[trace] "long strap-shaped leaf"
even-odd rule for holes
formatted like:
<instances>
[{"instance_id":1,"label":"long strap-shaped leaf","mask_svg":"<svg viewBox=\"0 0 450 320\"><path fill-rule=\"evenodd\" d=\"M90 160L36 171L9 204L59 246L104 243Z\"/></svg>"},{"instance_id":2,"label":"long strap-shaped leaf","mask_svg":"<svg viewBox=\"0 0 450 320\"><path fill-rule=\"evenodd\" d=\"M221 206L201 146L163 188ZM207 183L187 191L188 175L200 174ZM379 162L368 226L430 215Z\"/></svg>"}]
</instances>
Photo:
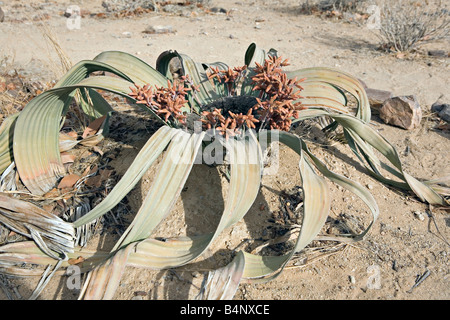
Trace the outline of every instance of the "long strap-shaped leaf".
<instances>
[{"instance_id":1,"label":"long strap-shaped leaf","mask_svg":"<svg viewBox=\"0 0 450 320\"><path fill-rule=\"evenodd\" d=\"M294 249L290 254L279 257L260 257L246 253L240 253L230 265L210 273L204 287L205 292L202 297L207 299L224 298L231 298L236 289L241 277L252 279L265 279L272 278L279 274L285 264L289 261L293 254L306 246L319 232L327 217L330 205L330 200L325 181L315 173L301 149L302 145L298 141L296 150L302 155L299 163L305 194L305 215L301 234ZM161 268L174 267L189 262L202 252L199 248L207 246L214 237L213 234L195 237L179 239L168 239L164 242L151 239L146 240L138 244L135 251L129 258L130 265ZM249 207L227 213L229 209L235 207L238 203L251 205L256 195L253 190L260 177L259 166L253 167L253 182L242 186L244 177L249 177L250 175L234 170L232 165L230 189L232 199L228 197L225 211L216 233L220 232L223 228L240 219ZM238 181L237 176L240 182L237 186L233 183ZM247 195L250 190L253 197ZM245 269L241 268L245 260Z\"/></svg>"},{"instance_id":2,"label":"long strap-shaped leaf","mask_svg":"<svg viewBox=\"0 0 450 320\"><path fill-rule=\"evenodd\" d=\"M124 175L114 187L104 200L89 212L73 223L76 228L86 224L96 219L112 209L115 206L130 192L152 164L160 155L177 132L177 129L172 129L166 126L163 126L155 133L151 137L142 148Z\"/></svg>"},{"instance_id":3,"label":"long strap-shaped leaf","mask_svg":"<svg viewBox=\"0 0 450 320\"><path fill-rule=\"evenodd\" d=\"M29 190L34 194L43 194L49 191L55 184L58 178L64 174L64 169L60 158L59 145L59 133L61 116L63 115L67 106L71 100L71 94L76 90L80 88L93 88L106 90L129 98L127 94L128 88L132 83L124 79L108 77L93 77L80 81L74 85L55 88L43 93L31 101L20 114L17 120L14 133L14 159L22 181Z\"/></svg>"},{"instance_id":4,"label":"long strap-shaped leaf","mask_svg":"<svg viewBox=\"0 0 450 320\"><path fill-rule=\"evenodd\" d=\"M114 295L123 273L124 273L128 256L133 249L133 246L129 246L114 253L114 255L88 274L85 284L80 293L79 299L90 300L98 300L102 299L107 300L111 300Z\"/></svg>"},{"instance_id":5,"label":"long strap-shaped leaf","mask_svg":"<svg viewBox=\"0 0 450 320\"><path fill-rule=\"evenodd\" d=\"M101 266L95 269L90 275L85 285L85 294L83 298L88 299L107 299L111 298L120 282L120 277L127 263L130 250L134 250L134 242L145 240L152 233L154 229L167 215L171 210L177 199L185 183L194 163L205 132L199 134L195 133L191 135L181 130L176 130L176 133L172 140L154 181L153 186L144 200L142 205L132 223L118 242L113 250L113 256Z\"/></svg>"},{"instance_id":6,"label":"long strap-shaped leaf","mask_svg":"<svg viewBox=\"0 0 450 320\"><path fill-rule=\"evenodd\" d=\"M394 186L413 191L422 201L437 205L448 206L448 202L434 190L432 185L419 181L403 171L401 161L395 148L383 137L375 130L366 123L354 117L348 115L331 113L324 110L311 109L302 111L299 120L327 115L334 119L343 127L350 146L352 147L352 151L356 154L366 167L369 173L382 182L391 184ZM403 183L399 183L385 177L381 173L377 168L381 167L386 168L397 177L401 179ZM394 167L381 163L370 148L372 147L379 151ZM365 159L367 163L362 160Z\"/></svg>"},{"instance_id":7,"label":"long strap-shaped leaf","mask_svg":"<svg viewBox=\"0 0 450 320\"><path fill-rule=\"evenodd\" d=\"M365 231L358 235L351 238L347 237L336 237L335 240L344 241L358 241L367 233L378 216L379 211L375 201L371 194L359 184L328 170L308 149L305 143L298 137L286 132L260 132L259 135L268 135L268 140L273 140L271 135L276 134L278 140L289 147L301 156L299 164L305 198L304 218L302 222L301 232L294 248L289 254L282 256L259 256L244 252L244 258L237 256L228 266L211 272L203 289L208 293L201 297L208 299L217 298L219 293L227 294L231 291L227 286L230 282L224 281L223 277L235 280L231 283L236 284L236 277L241 276L248 281L257 282L270 280L277 276L295 252L300 251L315 238L324 224L329 211L330 201L330 196L323 179L316 175L312 167L314 165L326 177L356 194L367 204L373 215L373 220ZM244 269L242 272L242 261L244 261Z\"/></svg>"},{"instance_id":8,"label":"long strap-shaped leaf","mask_svg":"<svg viewBox=\"0 0 450 320\"><path fill-rule=\"evenodd\" d=\"M345 113L349 113L349 109L347 106L347 101L344 94L334 86L328 83L318 81L306 80L301 83L303 89L300 94L303 97L299 100L304 107L313 107L330 108L339 112Z\"/></svg>"},{"instance_id":9,"label":"long strap-shaped leaf","mask_svg":"<svg viewBox=\"0 0 450 320\"><path fill-rule=\"evenodd\" d=\"M239 253L232 263L226 267L211 272L205 285L203 298L210 299L223 298L228 299L233 296L241 277L252 279L258 279L265 277L273 278L279 273L295 252L305 247L318 233L322 227L327 217L330 205L329 194L324 180L315 173L303 154L299 162L305 194L305 217L301 234L294 249L290 254L279 257L260 257L245 253ZM186 249L190 246L194 248L208 243L210 238L206 235L187 239L174 239L163 242L149 239L136 246L136 250L130 257L130 262L136 265L162 268L177 265L173 262L185 263L194 258ZM217 230L223 229L219 226L235 221L240 218L240 214L235 216L225 213ZM230 191L238 197L242 189L232 187L233 179L239 172L232 170L231 177ZM227 199L228 208L233 207L237 200ZM254 189L254 184L246 185L245 189L249 188ZM297 150L301 153L301 146L299 142ZM174 264L165 265L167 259ZM230 222L223 219L227 216L231 218ZM255 177L259 177L259 172L255 172ZM238 175L242 179L247 175ZM239 202L243 201L249 197L244 197ZM155 250L158 245L160 250ZM245 262L245 266L243 270L243 262ZM154 253L160 252L159 256ZM200 250L195 252L199 254Z\"/></svg>"},{"instance_id":10,"label":"long strap-shaped leaf","mask_svg":"<svg viewBox=\"0 0 450 320\"><path fill-rule=\"evenodd\" d=\"M16 166L22 181L28 189L34 194L41 195L47 192L55 185L57 178L62 176L65 171L60 158L59 145L59 133L61 117L64 109L71 100L68 98L69 92L66 91L62 97L48 93L43 93L31 101L20 114L17 120L14 135L14 142L13 149Z\"/></svg>"},{"instance_id":11,"label":"long strap-shaped leaf","mask_svg":"<svg viewBox=\"0 0 450 320\"><path fill-rule=\"evenodd\" d=\"M119 51L106 51L101 53L94 58L94 61L98 62L102 62L119 70L130 77L131 81L139 85L151 84L166 87L168 78L166 77L142 60L128 53Z\"/></svg>"},{"instance_id":12,"label":"long strap-shaped leaf","mask_svg":"<svg viewBox=\"0 0 450 320\"><path fill-rule=\"evenodd\" d=\"M367 95L363 86L359 80L349 74L332 68L320 67L312 67L289 72L287 72L288 78L295 78L299 79L306 78L305 82L311 81L327 83L342 89L350 93L357 99L358 105L356 116L365 122L369 122L371 117L371 110Z\"/></svg>"},{"instance_id":13,"label":"long strap-shaped leaf","mask_svg":"<svg viewBox=\"0 0 450 320\"><path fill-rule=\"evenodd\" d=\"M62 115L66 112L75 92L79 88L73 87L81 82L91 73L97 71L106 71L114 74L125 80L127 87L120 87L124 95L134 83L148 83L166 86L168 79L139 59L131 55L121 52L104 52L96 57L94 61L84 60L72 67L56 85L54 89L45 92L32 100L19 115L14 137L14 157L21 178L27 188L34 194L43 194L52 188L56 182L57 178L63 175L64 171L56 145L58 140L57 135ZM99 113L109 111L103 98L91 91L98 103L94 104ZM100 80L95 80L101 89ZM110 77L97 77L101 79ZM86 89L90 87L86 84Z\"/></svg>"},{"instance_id":14,"label":"long strap-shaped leaf","mask_svg":"<svg viewBox=\"0 0 450 320\"><path fill-rule=\"evenodd\" d=\"M136 216L132 223L115 246L116 250L133 242L145 239L152 233L154 229L168 214L175 203L186 181L194 163L205 133L195 133L191 135L181 130L177 130L176 136L172 139L162 164L158 171L152 186Z\"/></svg>"},{"instance_id":15,"label":"long strap-shaped leaf","mask_svg":"<svg viewBox=\"0 0 450 320\"><path fill-rule=\"evenodd\" d=\"M328 179L332 181L355 194L367 205L371 212L373 217L372 221L366 229L360 235L352 236L346 235L346 238L339 238L340 241L359 241L366 235L378 217L379 213L379 208L374 198L369 191L360 184L330 170L315 156L311 153L304 141L297 136L287 132L279 132L279 140L294 151L300 155L301 150L307 154L311 160L313 165Z\"/></svg>"},{"instance_id":16,"label":"long strap-shaped leaf","mask_svg":"<svg viewBox=\"0 0 450 320\"><path fill-rule=\"evenodd\" d=\"M184 74L189 76L195 85L199 87L199 92L196 93L197 99L192 101L197 104L199 108L216 100L221 97L216 93L215 88L208 78L206 72L201 63L196 62L191 58L187 55L178 53L179 58L180 58Z\"/></svg>"},{"instance_id":17,"label":"long strap-shaped leaf","mask_svg":"<svg viewBox=\"0 0 450 320\"><path fill-rule=\"evenodd\" d=\"M180 266L190 262L201 255L221 232L241 219L247 212L253 203L259 190L261 175L261 161L259 147L255 138L250 136L249 140L243 141L238 141L230 140L225 143L230 154L231 176L230 185L223 214L218 226L214 232L207 234L194 237L188 237L169 239L163 242L153 239L148 239L139 243L129 261L133 265L137 265L160 269Z\"/></svg>"},{"instance_id":18,"label":"long strap-shaped leaf","mask_svg":"<svg viewBox=\"0 0 450 320\"><path fill-rule=\"evenodd\" d=\"M117 69L113 66L107 64L101 61L83 60L76 64L56 83L54 87L58 88L75 84L84 79L90 74L94 72L100 71L104 71L112 73L122 78L132 82L132 79L125 73Z\"/></svg>"},{"instance_id":19,"label":"long strap-shaped leaf","mask_svg":"<svg viewBox=\"0 0 450 320\"><path fill-rule=\"evenodd\" d=\"M299 166L304 196L304 211L300 234L292 251L288 254L282 257L252 257L252 263L245 267L243 278L254 279L253 281L267 281L278 276L284 267L292 257L294 253L302 250L317 236L324 224L329 213L331 202L330 194L325 180L315 173L314 169L307 159L306 155L301 148L301 144L298 140L298 146L293 148L294 151L298 149L300 156ZM251 255L246 253L246 258ZM272 267L267 271L267 266ZM272 274L266 272L271 270ZM260 271L264 270L265 274ZM282 141L280 136L280 143Z\"/></svg>"},{"instance_id":20,"label":"long strap-shaped leaf","mask_svg":"<svg viewBox=\"0 0 450 320\"><path fill-rule=\"evenodd\" d=\"M299 167L304 193L304 212L301 230L293 250L288 254L281 256L258 256L244 252L244 267L242 271L242 256L237 256L227 267L210 272L208 277L211 281L205 283L202 290L214 293L203 297L207 299L216 298L220 292L228 298L229 290L226 286L229 282L216 280L222 278L221 272L234 279L234 283L238 282L239 276L246 279L250 279L254 282L263 281L267 281L276 277L280 274L286 264L292 257L294 253L300 251L310 243L317 235L324 224L328 215L331 203L330 196L325 180L316 174L311 166L306 159L299 140L297 140L297 146L291 145L300 155ZM235 267L236 264L241 265L240 269ZM220 283L223 287L217 287ZM211 287L216 285L216 289Z\"/></svg>"}]
</instances>

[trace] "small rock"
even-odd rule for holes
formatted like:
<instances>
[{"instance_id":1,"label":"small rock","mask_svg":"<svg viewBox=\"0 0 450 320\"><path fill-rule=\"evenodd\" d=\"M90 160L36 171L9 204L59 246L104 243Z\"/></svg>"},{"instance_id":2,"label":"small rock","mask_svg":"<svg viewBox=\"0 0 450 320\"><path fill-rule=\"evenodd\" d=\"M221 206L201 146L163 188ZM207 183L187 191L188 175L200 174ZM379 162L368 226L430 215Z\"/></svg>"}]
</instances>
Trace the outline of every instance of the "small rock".
<instances>
[{"instance_id":1,"label":"small rock","mask_svg":"<svg viewBox=\"0 0 450 320\"><path fill-rule=\"evenodd\" d=\"M395 271L398 271L398 264L396 260L394 260L392 265L392 269Z\"/></svg>"},{"instance_id":2,"label":"small rock","mask_svg":"<svg viewBox=\"0 0 450 320\"><path fill-rule=\"evenodd\" d=\"M349 280L351 284L355 284L356 282L355 277L352 275L350 275L349 278Z\"/></svg>"},{"instance_id":3,"label":"small rock","mask_svg":"<svg viewBox=\"0 0 450 320\"><path fill-rule=\"evenodd\" d=\"M421 221L424 221L425 219L424 215L422 215L424 214L418 211L415 211L414 214L415 217Z\"/></svg>"},{"instance_id":4,"label":"small rock","mask_svg":"<svg viewBox=\"0 0 450 320\"><path fill-rule=\"evenodd\" d=\"M214 7L210 9L211 12L216 13L225 13L226 15L227 11L227 10L223 8L219 7Z\"/></svg>"},{"instance_id":5,"label":"small rock","mask_svg":"<svg viewBox=\"0 0 450 320\"><path fill-rule=\"evenodd\" d=\"M168 25L165 26L161 25L156 25L154 26L150 26L146 28L143 32L145 33L154 34L159 34L174 33L175 31L172 26Z\"/></svg>"},{"instance_id":6,"label":"small rock","mask_svg":"<svg viewBox=\"0 0 450 320\"><path fill-rule=\"evenodd\" d=\"M132 34L131 32L125 31L127 32L123 32L122 34L124 37L131 38Z\"/></svg>"},{"instance_id":7,"label":"small rock","mask_svg":"<svg viewBox=\"0 0 450 320\"><path fill-rule=\"evenodd\" d=\"M387 99L383 104L379 111L380 113L380 118L387 124L397 126L404 129L409 130L413 129L419 126L422 118L422 113L421 108L414 94L409 96L400 96Z\"/></svg>"},{"instance_id":8,"label":"small rock","mask_svg":"<svg viewBox=\"0 0 450 320\"><path fill-rule=\"evenodd\" d=\"M392 92L384 90L381 90L370 88L365 89L370 105L373 110L379 112L379 110L382 106L384 102L388 99L392 98L393 96Z\"/></svg>"},{"instance_id":9,"label":"small rock","mask_svg":"<svg viewBox=\"0 0 450 320\"><path fill-rule=\"evenodd\" d=\"M443 120L447 122L450 122L450 104L446 103L442 103L438 101L439 102L435 102L431 107L431 111L437 113L438 116Z\"/></svg>"},{"instance_id":10,"label":"small rock","mask_svg":"<svg viewBox=\"0 0 450 320\"><path fill-rule=\"evenodd\" d=\"M4 13L2 9L1 8L0 6L0 22L3 22L4 20Z\"/></svg>"},{"instance_id":11,"label":"small rock","mask_svg":"<svg viewBox=\"0 0 450 320\"><path fill-rule=\"evenodd\" d=\"M428 53L429 56L438 57L449 57L449 53L444 50L429 50Z\"/></svg>"}]
</instances>

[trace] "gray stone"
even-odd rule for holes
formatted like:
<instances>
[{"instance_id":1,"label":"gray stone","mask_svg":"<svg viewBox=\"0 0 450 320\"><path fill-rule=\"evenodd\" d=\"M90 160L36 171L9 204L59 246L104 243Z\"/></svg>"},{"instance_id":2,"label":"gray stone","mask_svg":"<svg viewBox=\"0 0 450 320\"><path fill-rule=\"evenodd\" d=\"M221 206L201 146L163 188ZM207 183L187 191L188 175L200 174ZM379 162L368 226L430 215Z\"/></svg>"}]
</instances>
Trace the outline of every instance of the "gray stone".
<instances>
[{"instance_id":1,"label":"gray stone","mask_svg":"<svg viewBox=\"0 0 450 320\"><path fill-rule=\"evenodd\" d=\"M449 53L447 51L443 50L429 50L428 53L429 56L440 57L449 57Z\"/></svg>"},{"instance_id":2,"label":"gray stone","mask_svg":"<svg viewBox=\"0 0 450 320\"><path fill-rule=\"evenodd\" d=\"M223 8L219 7L212 7L210 10L211 12L216 13L222 13L226 14L227 12L227 10Z\"/></svg>"},{"instance_id":3,"label":"gray stone","mask_svg":"<svg viewBox=\"0 0 450 320\"><path fill-rule=\"evenodd\" d=\"M422 118L422 113L420 105L414 95L408 96L399 96L387 99L383 104L380 110L380 118L387 124L397 126L404 129L409 130L413 129L419 126Z\"/></svg>"},{"instance_id":4,"label":"gray stone","mask_svg":"<svg viewBox=\"0 0 450 320\"><path fill-rule=\"evenodd\" d=\"M174 33L175 31L172 26L168 25L162 26L164 25L156 25L154 26L150 26L145 29L144 33L155 34L161 34L170 33Z\"/></svg>"},{"instance_id":5,"label":"gray stone","mask_svg":"<svg viewBox=\"0 0 450 320\"><path fill-rule=\"evenodd\" d=\"M431 108L431 111L437 113L438 116L443 120L447 122L450 122L450 104L446 103L443 103L437 102L433 104Z\"/></svg>"},{"instance_id":6,"label":"gray stone","mask_svg":"<svg viewBox=\"0 0 450 320\"><path fill-rule=\"evenodd\" d=\"M1 8L0 6L0 22L3 22L4 20L4 13L2 9Z\"/></svg>"}]
</instances>

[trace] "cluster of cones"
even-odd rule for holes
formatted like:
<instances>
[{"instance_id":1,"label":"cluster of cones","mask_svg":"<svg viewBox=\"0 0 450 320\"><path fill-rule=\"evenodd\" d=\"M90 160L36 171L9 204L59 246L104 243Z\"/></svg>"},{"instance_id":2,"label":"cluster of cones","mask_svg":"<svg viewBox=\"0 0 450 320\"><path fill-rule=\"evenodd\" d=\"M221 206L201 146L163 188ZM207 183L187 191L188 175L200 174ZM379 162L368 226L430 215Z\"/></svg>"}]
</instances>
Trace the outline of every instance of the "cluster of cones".
<instances>
[{"instance_id":1,"label":"cluster of cones","mask_svg":"<svg viewBox=\"0 0 450 320\"><path fill-rule=\"evenodd\" d=\"M183 106L187 103L186 97L190 91L199 91L198 86L193 85L192 81L190 80L188 76L181 77L175 82L168 81L167 87L159 87L157 86L153 87L147 84L142 87L136 84L135 83L135 88L131 87L130 88L132 92L128 95L135 99L137 104L145 104L155 113L167 123L169 119L174 120L182 125L186 125L186 112L182 110Z\"/></svg>"},{"instance_id":2,"label":"cluster of cones","mask_svg":"<svg viewBox=\"0 0 450 320\"><path fill-rule=\"evenodd\" d=\"M241 128L245 126L250 129L255 128L257 123L260 128L267 128L288 131L292 123L292 118L298 118L300 110L305 109L298 100L302 98L299 93L303 88L299 85L304 79L288 79L282 68L288 65L288 60L271 56L265 60L264 66L257 63L254 71L256 75L252 77L253 91L259 91L259 96L257 99L257 104L249 109L247 114L239 113L238 115L228 110L227 115L223 115L220 109L202 112L204 128L208 129L215 128L218 132L226 137L241 133ZM221 70L212 68L208 78L227 84L230 89L235 88L237 83L246 67L243 67L225 70ZM228 91L233 94L235 92L230 90Z\"/></svg>"},{"instance_id":3,"label":"cluster of cones","mask_svg":"<svg viewBox=\"0 0 450 320\"><path fill-rule=\"evenodd\" d=\"M289 66L287 59L283 61L281 57L278 58L270 56L263 65L256 63L255 73L257 74L252 78L254 85L253 91L258 90L260 93L257 99L258 104L254 108L259 115L263 126L272 129L287 131L291 128L292 118L298 118L300 110L305 109L299 100L301 99L300 92L303 89L300 84L304 79L288 79L286 73L282 71L282 67Z\"/></svg>"},{"instance_id":4,"label":"cluster of cones","mask_svg":"<svg viewBox=\"0 0 450 320\"><path fill-rule=\"evenodd\" d=\"M243 129L249 129L264 128L288 131L291 126L293 118L298 118L300 110L305 109L299 100L302 88L300 84L304 79L289 79L282 68L288 65L287 60L270 56L263 65L257 63L254 69L255 75L252 79L253 91L259 91L259 95L256 99L257 103L245 113L235 113L216 108L211 111L202 111L201 118L204 130L213 129L226 138L242 133ZM187 103L186 96L190 93L198 91L198 87L194 86L188 76L182 76L174 85L168 80L168 87L155 87L155 89L149 85L142 87L131 88L130 97L136 99L137 103L145 104L166 122L170 119L185 126L187 113L182 111L183 106ZM210 68L208 75L209 80L224 85L228 91L228 95L232 97L236 95L236 90L246 69L247 66L224 70L217 68Z\"/></svg>"}]
</instances>

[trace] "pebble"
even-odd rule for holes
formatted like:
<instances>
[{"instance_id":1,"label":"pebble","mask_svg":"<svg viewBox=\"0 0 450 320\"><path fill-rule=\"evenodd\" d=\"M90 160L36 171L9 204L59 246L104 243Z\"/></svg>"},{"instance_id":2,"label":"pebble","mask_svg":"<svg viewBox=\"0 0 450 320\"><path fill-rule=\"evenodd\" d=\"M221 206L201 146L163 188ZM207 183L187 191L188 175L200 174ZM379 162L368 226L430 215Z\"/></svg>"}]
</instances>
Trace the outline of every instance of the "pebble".
<instances>
[{"instance_id":1,"label":"pebble","mask_svg":"<svg viewBox=\"0 0 450 320\"><path fill-rule=\"evenodd\" d=\"M227 10L223 8L219 7L214 7L210 9L211 12L216 13L225 13L226 15L227 11Z\"/></svg>"},{"instance_id":2,"label":"pebble","mask_svg":"<svg viewBox=\"0 0 450 320\"><path fill-rule=\"evenodd\" d=\"M157 25L153 26L149 26L143 31L144 33L157 34L174 33L175 31L171 25Z\"/></svg>"},{"instance_id":3,"label":"pebble","mask_svg":"<svg viewBox=\"0 0 450 320\"><path fill-rule=\"evenodd\" d=\"M350 275L349 278L349 280L351 284L355 284L356 282L355 277L352 275Z\"/></svg>"},{"instance_id":4,"label":"pebble","mask_svg":"<svg viewBox=\"0 0 450 320\"><path fill-rule=\"evenodd\" d=\"M444 50L429 50L428 53L429 56L440 57L448 57L450 56L448 52Z\"/></svg>"},{"instance_id":5,"label":"pebble","mask_svg":"<svg viewBox=\"0 0 450 320\"><path fill-rule=\"evenodd\" d=\"M415 217L421 221L424 221L425 219L424 215L422 215L424 214L418 211L415 211L414 214Z\"/></svg>"},{"instance_id":6,"label":"pebble","mask_svg":"<svg viewBox=\"0 0 450 320\"><path fill-rule=\"evenodd\" d=\"M0 22L3 22L4 20L4 13L2 9L1 8L0 6Z\"/></svg>"}]
</instances>

